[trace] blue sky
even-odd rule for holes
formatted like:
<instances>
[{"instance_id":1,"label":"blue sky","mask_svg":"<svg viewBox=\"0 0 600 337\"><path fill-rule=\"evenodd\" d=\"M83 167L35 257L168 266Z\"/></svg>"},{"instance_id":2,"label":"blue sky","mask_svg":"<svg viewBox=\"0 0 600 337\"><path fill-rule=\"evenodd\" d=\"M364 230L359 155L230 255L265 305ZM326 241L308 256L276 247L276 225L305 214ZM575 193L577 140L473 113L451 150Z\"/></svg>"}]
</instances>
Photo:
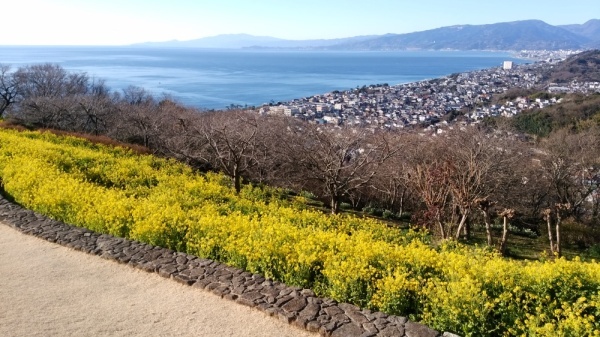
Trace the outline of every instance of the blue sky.
<instances>
[{"instance_id":1,"label":"blue sky","mask_svg":"<svg viewBox=\"0 0 600 337\"><path fill-rule=\"evenodd\" d=\"M187 40L214 35L243 33L291 39L308 39L331 38L390 33L405 33L459 24L482 24L531 19L539 19L555 25L561 24L582 23L593 18L600 18L600 5L598 0L501 0L420 0L414 1L392 0L164 0L13 0L1 6L3 32L0 36L0 45L119 45L150 41Z\"/></svg>"}]
</instances>

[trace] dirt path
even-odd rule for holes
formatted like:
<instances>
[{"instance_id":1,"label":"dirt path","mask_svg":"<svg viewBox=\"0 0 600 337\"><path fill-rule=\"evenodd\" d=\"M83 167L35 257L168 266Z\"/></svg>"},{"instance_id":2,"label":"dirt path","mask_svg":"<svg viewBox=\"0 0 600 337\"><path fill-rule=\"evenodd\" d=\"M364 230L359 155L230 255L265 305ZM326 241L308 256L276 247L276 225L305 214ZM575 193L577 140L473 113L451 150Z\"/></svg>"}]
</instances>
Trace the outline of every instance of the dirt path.
<instances>
[{"instance_id":1,"label":"dirt path","mask_svg":"<svg viewBox=\"0 0 600 337\"><path fill-rule=\"evenodd\" d=\"M295 328L257 311L220 298L215 295L162 278L155 274L151 274L25 235L5 225L0 223L0 336L216 336L240 336L307 337L316 335Z\"/></svg>"}]
</instances>

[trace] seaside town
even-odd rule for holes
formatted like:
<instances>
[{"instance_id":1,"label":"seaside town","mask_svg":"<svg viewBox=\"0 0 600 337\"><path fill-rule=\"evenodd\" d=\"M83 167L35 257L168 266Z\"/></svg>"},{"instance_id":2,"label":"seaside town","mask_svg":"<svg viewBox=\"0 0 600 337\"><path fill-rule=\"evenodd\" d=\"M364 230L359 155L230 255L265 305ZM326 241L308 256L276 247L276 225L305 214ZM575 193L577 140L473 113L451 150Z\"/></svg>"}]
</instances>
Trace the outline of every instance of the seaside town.
<instances>
[{"instance_id":1,"label":"seaside town","mask_svg":"<svg viewBox=\"0 0 600 337\"><path fill-rule=\"evenodd\" d=\"M511 117L525 110L536 108L541 108L561 102L558 94L567 93L587 93L600 92L600 82L575 82L556 84L543 82L541 74L544 69L579 52L575 51L521 51L516 56L531 59L535 63L517 64L507 60L501 65L493 68L450 75L442 78L396 85L381 84L365 86L345 91L337 91L315 96L297 99L284 103L266 104L258 108L258 113L267 114L292 116L312 123L398 129L419 126L435 132L440 132L458 115L462 115L460 121L464 124L473 124L481 122L485 117L498 116ZM513 88L542 90L557 97L530 99L526 97L520 97L500 103L493 100L493 95L504 93Z\"/></svg>"}]
</instances>

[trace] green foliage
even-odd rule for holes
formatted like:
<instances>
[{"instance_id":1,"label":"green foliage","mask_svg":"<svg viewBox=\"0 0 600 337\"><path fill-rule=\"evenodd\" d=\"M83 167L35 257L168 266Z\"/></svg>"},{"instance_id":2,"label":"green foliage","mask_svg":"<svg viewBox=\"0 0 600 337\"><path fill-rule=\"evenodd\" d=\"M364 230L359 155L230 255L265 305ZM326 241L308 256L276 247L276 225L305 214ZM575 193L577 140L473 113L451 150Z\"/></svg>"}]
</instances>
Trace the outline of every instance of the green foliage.
<instances>
[{"instance_id":1,"label":"green foliage","mask_svg":"<svg viewBox=\"0 0 600 337\"><path fill-rule=\"evenodd\" d=\"M520 132L536 135L542 137L549 135L553 128L552 119L548 113L537 110L539 111L524 113L520 114L514 117L513 126Z\"/></svg>"},{"instance_id":2,"label":"green foliage","mask_svg":"<svg viewBox=\"0 0 600 337\"><path fill-rule=\"evenodd\" d=\"M340 207L341 210L352 210L353 208L351 204L345 202L341 202L339 207Z\"/></svg>"},{"instance_id":3,"label":"green foliage","mask_svg":"<svg viewBox=\"0 0 600 337\"><path fill-rule=\"evenodd\" d=\"M592 259L600 260L600 244L596 244L588 248L584 254L584 256L585 256Z\"/></svg>"},{"instance_id":4,"label":"green foliage","mask_svg":"<svg viewBox=\"0 0 600 337\"><path fill-rule=\"evenodd\" d=\"M567 128L577 131L600 125L600 94L596 94L585 96L577 94L572 94L564 96L562 103L541 109L535 109L531 111L524 112L514 117L510 121L511 125L518 131L542 137L547 137L550 133L560 129ZM544 93L539 93L533 96L545 99L550 94ZM486 125L493 126L497 124L497 120L487 121ZM556 97L556 95L551 96Z\"/></svg>"}]
</instances>

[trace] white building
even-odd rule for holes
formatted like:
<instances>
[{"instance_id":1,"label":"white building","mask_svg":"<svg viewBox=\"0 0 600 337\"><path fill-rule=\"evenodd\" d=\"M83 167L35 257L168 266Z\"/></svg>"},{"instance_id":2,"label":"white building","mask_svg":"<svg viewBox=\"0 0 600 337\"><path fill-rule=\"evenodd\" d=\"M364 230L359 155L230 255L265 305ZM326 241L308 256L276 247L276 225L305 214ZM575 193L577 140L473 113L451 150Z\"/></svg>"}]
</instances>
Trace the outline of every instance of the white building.
<instances>
[{"instance_id":1,"label":"white building","mask_svg":"<svg viewBox=\"0 0 600 337\"><path fill-rule=\"evenodd\" d=\"M513 66L513 61L504 61L503 64L503 69L506 70L511 70Z\"/></svg>"}]
</instances>

